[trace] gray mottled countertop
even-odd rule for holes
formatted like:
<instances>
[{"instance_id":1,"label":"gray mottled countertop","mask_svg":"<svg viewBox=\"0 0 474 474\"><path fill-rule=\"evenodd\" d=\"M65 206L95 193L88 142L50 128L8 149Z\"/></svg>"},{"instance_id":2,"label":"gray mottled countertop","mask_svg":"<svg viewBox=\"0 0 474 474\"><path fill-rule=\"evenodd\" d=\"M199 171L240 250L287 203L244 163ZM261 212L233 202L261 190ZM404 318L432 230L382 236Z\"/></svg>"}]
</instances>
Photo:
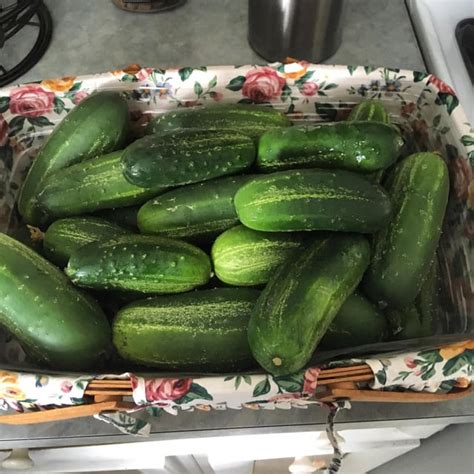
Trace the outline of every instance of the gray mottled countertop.
<instances>
[{"instance_id":1,"label":"gray mottled countertop","mask_svg":"<svg viewBox=\"0 0 474 474\"><path fill-rule=\"evenodd\" d=\"M134 63L148 66L207 65L259 63L265 62L251 50L247 42L247 0L189 0L185 6L175 11L156 15L140 15L123 12L117 9L107 0L61 0L46 0L54 19L54 34L51 46L41 61L17 82L23 82L67 75L76 75L101 72ZM421 70L425 69L403 0L349 0L346 14L342 45L338 52L326 62L336 64L352 64L394 67ZM225 433L236 434L245 429L256 433L322 429L326 419L326 411L316 406L304 410L279 410L269 411L235 410L185 413L175 416L165 414L155 420L152 439L158 439L213 435ZM470 398L446 403L411 405L397 404L355 404L351 410L343 411L338 418L341 428L419 423L447 423L474 421L474 407ZM92 418L32 426L12 426L0 425L0 444L3 449L24 446L34 447L55 445L90 444L137 440L120 434L111 426ZM10 61L21 51L21 45L16 45L15 50L2 50Z\"/></svg>"},{"instance_id":2,"label":"gray mottled countertop","mask_svg":"<svg viewBox=\"0 0 474 474\"><path fill-rule=\"evenodd\" d=\"M190 0L182 7L173 11L157 14L136 14L124 12L118 9L108 0L60 0L45 0L52 14L54 25L53 37L50 47L39 63L17 81L24 82L55 77L103 72L137 62L143 66L157 66L161 67L260 63L265 62L249 46L247 40L247 0ZM337 53L325 62L333 64L350 64L393 67L421 70L425 68L403 0L348 0L344 24L342 45ZM22 44L16 43L1 53L10 61L25 52L27 37Z\"/></svg>"}]
</instances>

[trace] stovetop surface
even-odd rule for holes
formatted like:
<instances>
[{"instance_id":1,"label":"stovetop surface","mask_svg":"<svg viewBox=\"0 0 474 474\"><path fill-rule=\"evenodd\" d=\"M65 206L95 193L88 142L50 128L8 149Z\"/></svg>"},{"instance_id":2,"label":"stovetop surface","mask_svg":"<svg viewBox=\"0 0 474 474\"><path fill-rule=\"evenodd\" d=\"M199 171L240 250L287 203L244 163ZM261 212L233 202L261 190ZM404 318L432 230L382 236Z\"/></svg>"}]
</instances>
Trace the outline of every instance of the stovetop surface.
<instances>
[{"instance_id":1,"label":"stovetop surface","mask_svg":"<svg viewBox=\"0 0 474 474\"><path fill-rule=\"evenodd\" d=\"M474 24L474 0L406 0L407 5L428 70L438 76L454 88L471 124L474 124L474 77L470 79L473 72Z\"/></svg>"}]
</instances>

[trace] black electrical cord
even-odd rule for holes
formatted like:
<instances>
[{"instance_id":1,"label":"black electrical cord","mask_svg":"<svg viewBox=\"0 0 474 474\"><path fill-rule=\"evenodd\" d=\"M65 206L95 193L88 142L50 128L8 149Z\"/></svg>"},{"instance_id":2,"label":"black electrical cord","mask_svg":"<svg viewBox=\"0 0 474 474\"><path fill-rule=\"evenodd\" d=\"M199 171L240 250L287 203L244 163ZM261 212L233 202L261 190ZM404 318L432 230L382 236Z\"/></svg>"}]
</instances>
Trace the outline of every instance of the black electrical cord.
<instances>
[{"instance_id":1,"label":"black electrical cord","mask_svg":"<svg viewBox=\"0 0 474 474\"><path fill-rule=\"evenodd\" d=\"M25 58L12 68L8 70L0 63L0 87L3 87L22 75L34 66L44 54L48 47L52 36L52 20L49 11L42 0L17 0L16 2L0 9L0 49L7 40L14 41L13 36L25 26L37 26L39 29L37 38L32 48ZM35 15L38 21L31 21Z\"/></svg>"}]
</instances>

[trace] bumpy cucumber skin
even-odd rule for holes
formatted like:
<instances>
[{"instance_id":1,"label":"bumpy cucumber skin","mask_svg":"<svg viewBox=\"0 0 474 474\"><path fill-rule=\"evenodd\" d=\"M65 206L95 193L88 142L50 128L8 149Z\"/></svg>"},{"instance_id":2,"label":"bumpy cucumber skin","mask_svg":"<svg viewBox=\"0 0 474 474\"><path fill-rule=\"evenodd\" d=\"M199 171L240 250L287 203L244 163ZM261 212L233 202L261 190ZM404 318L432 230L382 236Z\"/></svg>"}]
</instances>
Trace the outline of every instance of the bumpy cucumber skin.
<instances>
[{"instance_id":1,"label":"bumpy cucumber skin","mask_svg":"<svg viewBox=\"0 0 474 474\"><path fill-rule=\"evenodd\" d=\"M345 121L307 126L301 126L272 130L263 134L259 141L257 161L257 167L263 171L274 171L293 168L335 168L368 173L386 168L396 161L403 142L397 131L392 127L383 123L366 121L350 122Z\"/></svg>"},{"instance_id":2,"label":"bumpy cucumber skin","mask_svg":"<svg viewBox=\"0 0 474 474\"><path fill-rule=\"evenodd\" d=\"M368 344L375 343L383 341L387 334L387 322L385 316L375 308L373 304L359 293L355 293L347 298L322 339L318 347L327 350L331 350Z\"/></svg>"},{"instance_id":3,"label":"bumpy cucumber skin","mask_svg":"<svg viewBox=\"0 0 474 474\"><path fill-rule=\"evenodd\" d=\"M104 314L96 303L74 287L63 273L46 260L27 247L4 234L0 234L0 265L2 269L0 273L0 323L10 331L20 342L27 353L38 363L57 370L81 370L93 368L108 351L110 347L110 327Z\"/></svg>"},{"instance_id":4,"label":"bumpy cucumber skin","mask_svg":"<svg viewBox=\"0 0 474 474\"><path fill-rule=\"evenodd\" d=\"M210 259L202 250L188 243L163 237L153 236L131 235L117 238L113 240L98 242L94 242L82 247L72 254L65 272L76 285L101 290L119 290L160 294L184 292L205 284L209 281L211 274Z\"/></svg>"},{"instance_id":5,"label":"bumpy cucumber skin","mask_svg":"<svg viewBox=\"0 0 474 474\"><path fill-rule=\"evenodd\" d=\"M356 105L352 110L347 120L350 121L370 121L381 122L387 124L391 124L391 120L389 115L380 101L374 100L367 100Z\"/></svg>"},{"instance_id":6,"label":"bumpy cucumber skin","mask_svg":"<svg viewBox=\"0 0 474 474\"><path fill-rule=\"evenodd\" d=\"M433 260L440 235L449 193L449 177L446 164L438 155L431 153L417 153L406 158L397 165L386 183L386 188L392 200L393 208L393 217L389 225L374 237L374 253L372 261L364 280L364 288L367 295L379 305L402 309L412 304L426 277L430 265Z\"/></svg>"},{"instance_id":7,"label":"bumpy cucumber skin","mask_svg":"<svg viewBox=\"0 0 474 474\"><path fill-rule=\"evenodd\" d=\"M18 203L20 213L26 222L35 225L40 225L47 219L37 202L37 198L44 185L46 177L72 164L118 149L124 145L129 127L127 102L119 92L103 91L94 94L85 99L66 116L61 123L56 126L34 160L22 188Z\"/></svg>"},{"instance_id":8,"label":"bumpy cucumber skin","mask_svg":"<svg viewBox=\"0 0 474 474\"><path fill-rule=\"evenodd\" d=\"M204 181L226 175L236 174L245 170L251 166L255 159L256 152L254 143L251 138L238 132L226 130L208 130L190 129L146 136L134 142L125 149L122 157L123 173L127 180L134 185L144 187L172 187Z\"/></svg>"},{"instance_id":9,"label":"bumpy cucumber skin","mask_svg":"<svg viewBox=\"0 0 474 474\"><path fill-rule=\"evenodd\" d=\"M239 188L256 176L250 175L219 178L201 183L193 184L169 191L145 203L140 209L138 215L138 225L141 232L145 234L156 234L171 237L195 240L206 240L216 236L223 231L231 227L239 222L234 204L234 197Z\"/></svg>"},{"instance_id":10,"label":"bumpy cucumber skin","mask_svg":"<svg viewBox=\"0 0 474 474\"><path fill-rule=\"evenodd\" d=\"M288 117L280 112L268 107L247 106L242 104L234 105L229 105L231 104L189 109L181 109L170 111L156 117L149 123L146 129L146 134L162 133L177 130L193 128L204 128L212 130L219 130L230 129L239 131L257 140L263 133L272 128L287 127L292 124Z\"/></svg>"},{"instance_id":11,"label":"bumpy cucumber skin","mask_svg":"<svg viewBox=\"0 0 474 474\"><path fill-rule=\"evenodd\" d=\"M49 260L61 267L65 267L72 253L82 246L95 241L111 239L115 237L128 234L129 232L117 225L104 219L96 217L76 217L61 219L56 221L50 225L44 235L43 243L44 253Z\"/></svg>"},{"instance_id":12,"label":"bumpy cucumber skin","mask_svg":"<svg viewBox=\"0 0 474 474\"><path fill-rule=\"evenodd\" d=\"M427 337L436 334L436 318L439 305L439 289L438 262L436 256L431 265L426 278L415 300L415 304L420 316L422 336Z\"/></svg>"},{"instance_id":13,"label":"bumpy cucumber skin","mask_svg":"<svg viewBox=\"0 0 474 474\"><path fill-rule=\"evenodd\" d=\"M221 288L223 289L201 290L180 295L164 296L137 301L120 310L113 323L113 338L114 344L120 355L125 359L148 366L166 369L198 371L229 371L248 368L253 362L247 338L247 327L251 311L260 293L256 290L240 288Z\"/></svg>"},{"instance_id":14,"label":"bumpy cucumber skin","mask_svg":"<svg viewBox=\"0 0 474 474\"><path fill-rule=\"evenodd\" d=\"M318 343L337 314L343 303L356 287L369 263L370 249L368 242L363 236L355 234L330 234L315 239L307 248L288 259L273 276L262 293L252 313L248 331L250 347L255 358L265 370L275 375L285 375L300 370L310 359Z\"/></svg>"},{"instance_id":15,"label":"bumpy cucumber skin","mask_svg":"<svg viewBox=\"0 0 474 474\"><path fill-rule=\"evenodd\" d=\"M159 187L148 189L132 185L123 177L121 159L122 151L117 151L112 153L86 161L57 172L45 180L45 186L39 197L40 204L50 217L55 218L74 216L94 212L98 210L129 206L142 203L164 191L167 187Z\"/></svg>"},{"instance_id":16,"label":"bumpy cucumber skin","mask_svg":"<svg viewBox=\"0 0 474 474\"><path fill-rule=\"evenodd\" d=\"M231 285L244 286L252 286L266 284L279 266L297 249L301 247L304 238L302 234L292 233L274 233L254 231L242 225L238 225L222 233L214 242L211 254L215 272L218 278L223 282Z\"/></svg>"},{"instance_id":17,"label":"bumpy cucumber skin","mask_svg":"<svg viewBox=\"0 0 474 474\"><path fill-rule=\"evenodd\" d=\"M413 305L402 309L386 308L385 313L388 323L390 335L389 340L404 340L422 337L423 333L421 322L420 315L416 307Z\"/></svg>"},{"instance_id":18,"label":"bumpy cucumber skin","mask_svg":"<svg viewBox=\"0 0 474 474\"><path fill-rule=\"evenodd\" d=\"M251 181L238 190L234 200L239 219L246 226L255 230L275 232L282 231L321 230L370 233L378 230L387 224L391 216L391 203L383 188L376 184L370 183L364 176L344 170L329 170L290 170L262 176Z\"/></svg>"},{"instance_id":19,"label":"bumpy cucumber skin","mask_svg":"<svg viewBox=\"0 0 474 474\"><path fill-rule=\"evenodd\" d=\"M389 115L380 101L374 100L367 100L355 106L352 110L347 120L350 121L372 121L381 122L389 125L392 123ZM385 169L370 173L367 176L372 183L380 183L383 177Z\"/></svg>"}]
</instances>

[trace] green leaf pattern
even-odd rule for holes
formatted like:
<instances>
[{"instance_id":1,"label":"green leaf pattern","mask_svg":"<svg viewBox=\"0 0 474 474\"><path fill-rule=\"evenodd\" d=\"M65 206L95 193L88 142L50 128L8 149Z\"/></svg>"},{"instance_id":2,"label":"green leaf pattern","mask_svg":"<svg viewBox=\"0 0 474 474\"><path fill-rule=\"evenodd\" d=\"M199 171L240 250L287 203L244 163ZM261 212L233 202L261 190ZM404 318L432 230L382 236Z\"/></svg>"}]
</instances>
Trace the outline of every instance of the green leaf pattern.
<instances>
[{"instance_id":1,"label":"green leaf pattern","mask_svg":"<svg viewBox=\"0 0 474 474\"><path fill-rule=\"evenodd\" d=\"M406 353L401 356L391 358L391 364L387 364L383 359L369 359L365 362L370 366L375 375L375 380L373 384L373 389L388 388L394 389L401 388L421 391L421 390L433 392L440 390L445 391L450 383L452 387L456 386L464 387L474 379L474 345L470 343L458 343L438 349L425 350L413 353Z\"/></svg>"},{"instance_id":2,"label":"green leaf pattern","mask_svg":"<svg viewBox=\"0 0 474 474\"><path fill-rule=\"evenodd\" d=\"M258 382L253 391L253 397L257 398L267 394L269 393L271 388L270 383L267 376L264 379L259 382Z\"/></svg>"}]
</instances>

